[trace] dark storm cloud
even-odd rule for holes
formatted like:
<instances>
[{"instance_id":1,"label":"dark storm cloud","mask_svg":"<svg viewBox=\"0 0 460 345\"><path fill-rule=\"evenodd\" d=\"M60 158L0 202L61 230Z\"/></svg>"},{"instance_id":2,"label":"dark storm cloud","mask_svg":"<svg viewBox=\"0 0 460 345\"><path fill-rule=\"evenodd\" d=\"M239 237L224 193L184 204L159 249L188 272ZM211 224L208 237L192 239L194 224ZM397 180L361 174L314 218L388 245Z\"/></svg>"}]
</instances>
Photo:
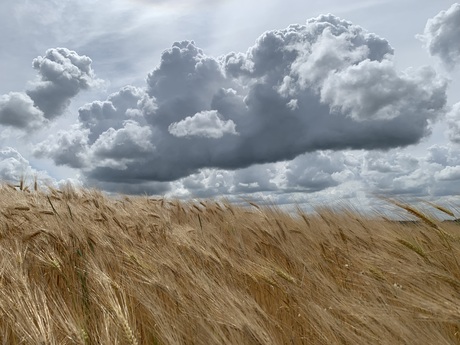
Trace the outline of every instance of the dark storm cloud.
<instances>
[{"instance_id":1,"label":"dark storm cloud","mask_svg":"<svg viewBox=\"0 0 460 345\"><path fill-rule=\"evenodd\" d=\"M331 15L309 19L305 25L291 25L287 29L265 32L246 53L232 53L216 58L208 56L191 41L177 42L162 54L160 64L148 75L146 90L127 87L102 102L96 101L81 108L77 127L60 136L73 138L87 132L87 139L67 140L66 147L75 142L75 160L69 159L69 165L76 166L86 161L84 173L89 181L132 183L134 188L149 181L172 181L206 168L237 169L253 165L292 159L304 153L319 150L368 149L387 149L416 143L430 132L429 124L445 113L447 83L428 67L417 70L397 71L392 62L393 49L386 40L368 32L360 27ZM337 181L329 176L341 170L332 162L322 162L326 171L309 171L304 178L295 178L297 167L291 166L291 185L318 190L335 185ZM270 188L242 177L238 185L242 188ZM48 149L40 149L38 153L58 160L57 147L48 144ZM315 185L307 185L312 177Z\"/></svg>"},{"instance_id":2,"label":"dark storm cloud","mask_svg":"<svg viewBox=\"0 0 460 345\"><path fill-rule=\"evenodd\" d=\"M418 36L425 44L428 50L431 55L439 57L446 67L450 69L454 68L460 61L460 3L454 3L448 10L442 11L432 18L428 20L423 35Z\"/></svg>"},{"instance_id":3,"label":"dark storm cloud","mask_svg":"<svg viewBox=\"0 0 460 345\"><path fill-rule=\"evenodd\" d=\"M8 94L0 96L0 124L26 130L36 129L51 120L62 114L66 109L70 103L71 99L77 95L80 91L88 88L93 85L98 83L91 68L91 59L85 56L81 56L76 53L65 48L48 49L44 57L40 56L33 60L33 66L38 72L39 80L33 83L31 88L25 92L12 92Z\"/></svg>"}]
</instances>

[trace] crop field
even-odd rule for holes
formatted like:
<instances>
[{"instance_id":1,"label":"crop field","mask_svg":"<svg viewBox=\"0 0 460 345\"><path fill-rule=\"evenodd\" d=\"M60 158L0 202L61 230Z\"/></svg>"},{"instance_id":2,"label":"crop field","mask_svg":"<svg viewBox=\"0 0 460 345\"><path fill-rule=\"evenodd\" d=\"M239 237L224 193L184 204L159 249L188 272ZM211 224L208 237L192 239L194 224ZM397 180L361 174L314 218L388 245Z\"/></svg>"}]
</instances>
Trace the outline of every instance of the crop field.
<instances>
[{"instance_id":1,"label":"crop field","mask_svg":"<svg viewBox=\"0 0 460 345\"><path fill-rule=\"evenodd\" d=\"M5 344L450 344L460 344L460 225L455 222L441 222L406 204L396 203L399 209L418 221L408 224L389 220L379 216L363 216L348 210L334 211L323 208L312 214L283 212L275 207L262 207L255 204L236 206L224 201L181 201L126 196L108 197L95 190L54 189L34 191L5 184L0 189L0 343ZM453 215L458 211L439 207L437 211Z\"/></svg>"}]
</instances>

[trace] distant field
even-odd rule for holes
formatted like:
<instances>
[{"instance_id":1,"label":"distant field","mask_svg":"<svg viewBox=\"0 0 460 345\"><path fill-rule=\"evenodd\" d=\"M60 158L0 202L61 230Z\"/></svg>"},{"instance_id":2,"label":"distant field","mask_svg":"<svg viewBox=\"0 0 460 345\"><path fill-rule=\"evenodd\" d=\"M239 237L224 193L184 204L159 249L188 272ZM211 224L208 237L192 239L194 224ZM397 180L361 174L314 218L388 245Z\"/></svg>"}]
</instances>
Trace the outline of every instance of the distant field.
<instances>
[{"instance_id":1,"label":"distant field","mask_svg":"<svg viewBox=\"0 0 460 345\"><path fill-rule=\"evenodd\" d=\"M33 191L2 185L0 192L0 343L8 344L460 344L460 225L454 222L437 222L407 205L398 205L419 221L412 224L389 221L379 217L367 218L346 211L334 212L325 209L314 215L284 213L274 208L262 208L256 205L242 207L209 201L191 203L135 197L110 198L91 190Z\"/></svg>"}]
</instances>

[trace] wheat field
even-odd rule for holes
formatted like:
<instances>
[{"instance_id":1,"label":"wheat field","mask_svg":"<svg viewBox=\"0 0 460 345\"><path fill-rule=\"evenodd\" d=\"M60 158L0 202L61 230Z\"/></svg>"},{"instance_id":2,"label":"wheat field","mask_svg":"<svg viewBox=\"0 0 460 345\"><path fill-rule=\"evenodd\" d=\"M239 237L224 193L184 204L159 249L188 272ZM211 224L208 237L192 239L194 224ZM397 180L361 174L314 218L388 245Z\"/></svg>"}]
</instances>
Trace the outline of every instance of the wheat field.
<instances>
[{"instance_id":1,"label":"wheat field","mask_svg":"<svg viewBox=\"0 0 460 345\"><path fill-rule=\"evenodd\" d=\"M313 214L283 212L274 207L261 207L253 203L246 207L213 201L189 202L128 196L108 197L95 190L75 190L70 187L36 191L4 184L0 188L0 339L2 344L460 344L460 226L454 222L448 223L436 221L410 206L396 202L403 212L411 213L419 221L409 224L386 220L378 216L363 216L348 210L334 212L324 208Z\"/></svg>"}]
</instances>

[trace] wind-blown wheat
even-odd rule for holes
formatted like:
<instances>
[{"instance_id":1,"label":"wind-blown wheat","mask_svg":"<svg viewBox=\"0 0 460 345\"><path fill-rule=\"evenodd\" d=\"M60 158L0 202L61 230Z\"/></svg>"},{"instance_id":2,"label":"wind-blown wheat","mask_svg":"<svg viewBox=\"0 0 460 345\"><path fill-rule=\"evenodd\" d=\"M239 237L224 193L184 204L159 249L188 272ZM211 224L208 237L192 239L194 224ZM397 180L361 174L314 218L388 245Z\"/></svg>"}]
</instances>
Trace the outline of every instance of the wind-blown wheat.
<instances>
[{"instance_id":1,"label":"wind-blown wheat","mask_svg":"<svg viewBox=\"0 0 460 345\"><path fill-rule=\"evenodd\" d=\"M441 224L411 206L403 208L423 221L405 227L398 222L381 220L378 215L366 218L350 211L336 212L323 208L315 215L303 213L289 214L272 207L242 207L225 202L183 202L143 197L106 197L99 191L71 189L42 191L5 186L0 189L0 342L6 344L328 344L460 344L460 283L455 259L460 249L460 228L456 223Z\"/></svg>"}]
</instances>

